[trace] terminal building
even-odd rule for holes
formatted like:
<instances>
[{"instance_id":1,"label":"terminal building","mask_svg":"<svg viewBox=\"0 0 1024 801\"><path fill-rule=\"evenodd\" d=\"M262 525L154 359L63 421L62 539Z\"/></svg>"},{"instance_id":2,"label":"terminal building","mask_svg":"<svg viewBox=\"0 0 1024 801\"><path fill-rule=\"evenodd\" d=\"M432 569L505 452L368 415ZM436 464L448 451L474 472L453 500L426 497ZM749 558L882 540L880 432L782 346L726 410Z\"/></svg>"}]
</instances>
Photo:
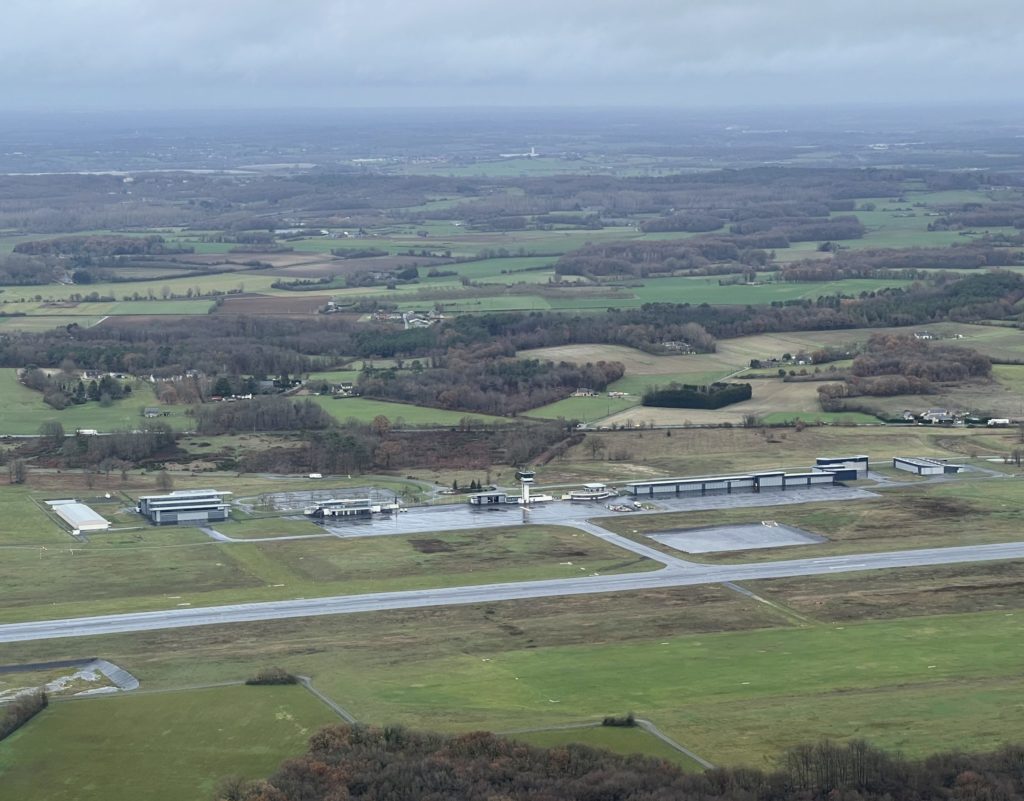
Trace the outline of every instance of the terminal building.
<instances>
[{"instance_id":1,"label":"terminal building","mask_svg":"<svg viewBox=\"0 0 1024 801\"><path fill-rule=\"evenodd\" d=\"M202 525L207 523L225 521L230 517L230 502L225 498L233 493L210 489L206 490L181 490L172 492L166 495L140 496L137 511L156 525Z\"/></svg>"},{"instance_id":2,"label":"terminal building","mask_svg":"<svg viewBox=\"0 0 1024 801\"><path fill-rule=\"evenodd\" d=\"M468 497L468 501L470 505L479 506L484 506L497 505L517 502L515 499L510 501L506 492L497 490L492 491L487 491L473 494Z\"/></svg>"},{"instance_id":3,"label":"terminal building","mask_svg":"<svg viewBox=\"0 0 1024 801\"><path fill-rule=\"evenodd\" d=\"M399 504L395 502L378 502L366 497L356 499L333 499L317 502L313 505L305 508L303 513L307 516L319 518L338 517L358 517L367 518L377 514L390 514L399 510Z\"/></svg>"},{"instance_id":4,"label":"terminal building","mask_svg":"<svg viewBox=\"0 0 1024 801\"><path fill-rule=\"evenodd\" d=\"M781 490L812 487L833 486L839 480L833 472L822 472L786 473L782 471L769 471L764 472L736 475L671 478L628 482L624 486L626 493L635 497L684 496L759 492L771 490Z\"/></svg>"},{"instance_id":5,"label":"terminal building","mask_svg":"<svg viewBox=\"0 0 1024 801\"><path fill-rule=\"evenodd\" d=\"M892 463L893 468L921 475L957 474L963 470L963 466L927 458L895 457Z\"/></svg>"},{"instance_id":6,"label":"terminal building","mask_svg":"<svg viewBox=\"0 0 1024 801\"><path fill-rule=\"evenodd\" d=\"M48 501L46 502L53 512L71 528L72 534L77 535L83 532L94 531L104 531L110 528L110 522L97 513L89 506L73 499Z\"/></svg>"}]
</instances>

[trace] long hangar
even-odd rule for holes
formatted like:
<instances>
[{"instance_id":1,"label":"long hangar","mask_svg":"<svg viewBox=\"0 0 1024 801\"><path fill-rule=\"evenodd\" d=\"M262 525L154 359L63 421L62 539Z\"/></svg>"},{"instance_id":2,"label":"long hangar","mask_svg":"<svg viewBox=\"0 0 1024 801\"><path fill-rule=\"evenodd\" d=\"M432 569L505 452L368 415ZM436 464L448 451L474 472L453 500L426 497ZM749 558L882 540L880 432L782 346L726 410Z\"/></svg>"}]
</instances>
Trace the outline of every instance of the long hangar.
<instances>
[{"instance_id":1,"label":"long hangar","mask_svg":"<svg viewBox=\"0 0 1024 801\"><path fill-rule=\"evenodd\" d=\"M757 493L761 491L833 486L841 482L866 478L869 471L869 457L864 455L834 457L819 457L808 472L788 473L781 470L755 472L747 474L689 477L631 481L625 484L625 492L636 497L651 497L669 495L691 495L730 494L734 492L750 492Z\"/></svg>"}]
</instances>

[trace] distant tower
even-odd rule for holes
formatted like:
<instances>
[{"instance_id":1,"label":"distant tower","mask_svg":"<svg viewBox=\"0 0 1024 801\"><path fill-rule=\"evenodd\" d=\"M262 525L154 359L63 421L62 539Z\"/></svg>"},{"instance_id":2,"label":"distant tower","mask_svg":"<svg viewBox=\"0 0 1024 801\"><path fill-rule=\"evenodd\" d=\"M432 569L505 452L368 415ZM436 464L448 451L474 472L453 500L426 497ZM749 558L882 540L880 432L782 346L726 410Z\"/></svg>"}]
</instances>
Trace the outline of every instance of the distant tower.
<instances>
[{"instance_id":1,"label":"distant tower","mask_svg":"<svg viewBox=\"0 0 1024 801\"><path fill-rule=\"evenodd\" d=\"M530 485L534 482L535 476L535 472L527 469L519 469L516 473L516 478L520 481L522 489L522 501L524 506L528 506L530 501L529 495Z\"/></svg>"},{"instance_id":2,"label":"distant tower","mask_svg":"<svg viewBox=\"0 0 1024 801\"><path fill-rule=\"evenodd\" d=\"M531 146L531 147L529 155L530 158L536 158L538 154L537 154L535 146Z\"/></svg>"}]
</instances>

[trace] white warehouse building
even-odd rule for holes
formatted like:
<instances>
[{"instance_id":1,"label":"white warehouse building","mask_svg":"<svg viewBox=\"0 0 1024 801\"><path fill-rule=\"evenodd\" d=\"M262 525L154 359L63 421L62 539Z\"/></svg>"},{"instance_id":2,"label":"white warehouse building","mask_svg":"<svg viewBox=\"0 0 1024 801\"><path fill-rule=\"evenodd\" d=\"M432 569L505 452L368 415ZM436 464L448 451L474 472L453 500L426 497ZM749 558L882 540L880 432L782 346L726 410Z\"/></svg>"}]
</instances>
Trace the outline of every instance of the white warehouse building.
<instances>
[{"instance_id":1,"label":"white warehouse building","mask_svg":"<svg viewBox=\"0 0 1024 801\"><path fill-rule=\"evenodd\" d=\"M104 531L110 528L110 522L104 518L87 505L73 499L48 501L46 502L57 516L61 518L71 529L73 534L78 534L84 531Z\"/></svg>"}]
</instances>

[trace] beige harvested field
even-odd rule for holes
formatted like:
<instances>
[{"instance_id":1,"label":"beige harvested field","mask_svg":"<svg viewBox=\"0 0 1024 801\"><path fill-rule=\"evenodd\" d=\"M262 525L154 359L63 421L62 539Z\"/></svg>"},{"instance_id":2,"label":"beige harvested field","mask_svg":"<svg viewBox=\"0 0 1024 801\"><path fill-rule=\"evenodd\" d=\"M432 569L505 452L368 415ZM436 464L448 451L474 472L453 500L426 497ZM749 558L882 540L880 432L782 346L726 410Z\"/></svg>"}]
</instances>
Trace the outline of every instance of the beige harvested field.
<instances>
[{"instance_id":1,"label":"beige harvested field","mask_svg":"<svg viewBox=\"0 0 1024 801\"><path fill-rule=\"evenodd\" d=\"M957 459L985 458L1010 452L1015 445L1015 432L1009 430L971 429L937 429L927 426L887 427L812 426L799 431L792 429L731 428L681 429L670 431L629 430L588 432L583 443L570 449L563 460L556 460L545 466L540 476L545 484L591 481L613 482L652 475L692 475L774 468L805 469L819 456L866 454L873 460L873 467L882 468L893 456L908 455ZM628 455L623 461L607 461L606 455L617 453ZM595 458L591 445L594 440L600 443L599 458ZM642 462L645 469L640 470L634 462Z\"/></svg>"},{"instance_id":2,"label":"beige harvested field","mask_svg":"<svg viewBox=\"0 0 1024 801\"><path fill-rule=\"evenodd\" d=\"M718 341L718 353L738 358L742 354L749 359L772 355L778 356L785 352L794 353L801 349L811 350L823 346L845 346L864 342L875 334L907 336L924 330L940 337L938 344L968 347L995 358L1014 360L1024 359L1024 331L1010 327L944 322L913 327L890 327L863 329L848 329L759 335Z\"/></svg>"},{"instance_id":3,"label":"beige harvested field","mask_svg":"<svg viewBox=\"0 0 1024 801\"><path fill-rule=\"evenodd\" d=\"M602 420L601 425L605 426L650 423L660 426L673 425L725 423L742 424L745 415L765 416L776 412L811 413L820 411L817 391L818 383L786 383L780 380L765 379L751 381L753 393L751 400L731 405L726 408L715 410L681 409L646 407L636 407L613 415Z\"/></svg>"},{"instance_id":4,"label":"beige harvested field","mask_svg":"<svg viewBox=\"0 0 1024 801\"><path fill-rule=\"evenodd\" d=\"M745 366L750 357L736 361L737 357L731 350L724 353L685 355L654 355L632 348L614 345L588 344L578 344L519 351L518 357L582 364L603 361L618 361L626 366L626 376L646 376L669 375L684 373L700 373L734 369Z\"/></svg>"}]
</instances>

